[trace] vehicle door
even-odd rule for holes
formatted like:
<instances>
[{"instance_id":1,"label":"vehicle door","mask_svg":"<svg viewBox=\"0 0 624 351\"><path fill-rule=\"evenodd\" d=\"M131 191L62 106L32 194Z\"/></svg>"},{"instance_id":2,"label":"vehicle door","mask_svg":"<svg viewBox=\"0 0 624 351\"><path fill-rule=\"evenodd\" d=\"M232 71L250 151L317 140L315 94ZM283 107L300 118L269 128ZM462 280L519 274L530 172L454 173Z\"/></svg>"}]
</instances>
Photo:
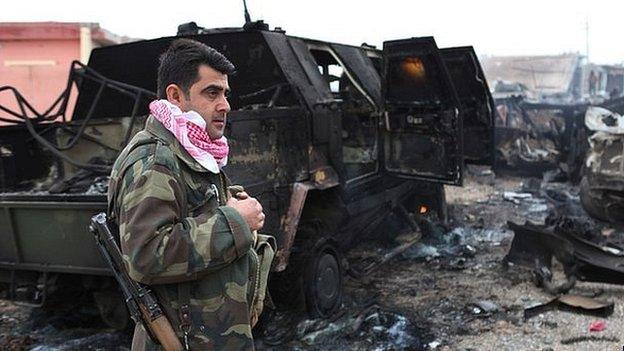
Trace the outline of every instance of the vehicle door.
<instances>
[{"instance_id":1,"label":"vehicle door","mask_svg":"<svg viewBox=\"0 0 624 351\"><path fill-rule=\"evenodd\" d=\"M382 145L380 158L384 163L384 168L386 172L395 176L433 181L450 184L461 185L462 179L463 157L462 123L460 116L460 104L449 74L445 66L433 37L423 37L383 42L383 67L382 94L384 106L384 129L382 133Z\"/></svg>"},{"instance_id":2,"label":"vehicle door","mask_svg":"<svg viewBox=\"0 0 624 351\"><path fill-rule=\"evenodd\" d=\"M494 157L494 129L495 107L485 76L473 48L468 46L441 49L440 52L452 80L460 101L462 114L463 134L463 147L464 159L466 163L493 165Z\"/></svg>"}]
</instances>

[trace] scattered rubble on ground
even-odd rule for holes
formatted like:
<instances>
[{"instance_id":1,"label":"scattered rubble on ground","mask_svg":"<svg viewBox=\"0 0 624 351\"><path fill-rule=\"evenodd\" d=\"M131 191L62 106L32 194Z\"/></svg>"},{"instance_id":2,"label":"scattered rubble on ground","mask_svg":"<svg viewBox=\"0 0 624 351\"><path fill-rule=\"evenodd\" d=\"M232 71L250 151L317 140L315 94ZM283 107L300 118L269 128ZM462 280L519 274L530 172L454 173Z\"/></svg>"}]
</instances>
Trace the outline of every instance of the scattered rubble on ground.
<instances>
[{"instance_id":1,"label":"scattered rubble on ground","mask_svg":"<svg viewBox=\"0 0 624 351\"><path fill-rule=\"evenodd\" d=\"M5 300L0 300L0 350L19 351L23 350L46 351L72 351L95 350L126 351L130 349L130 335L124 332L107 329L104 323L100 320L97 309L94 304L83 296L73 296L70 298L56 301L49 307L41 308L9 302Z\"/></svg>"},{"instance_id":2,"label":"scattered rubble on ground","mask_svg":"<svg viewBox=\"0 0 624 351\"><path fill-rule=\"evenodd\" d=\"M538 179L493 176L478 169L469 170L468 182L464 188L447 188L447 198L450 205L451 229L441 240L431 243L432 239L427 237L397 261L382 269L371 278L371 284L381 292L377 304L402 312L422 330L426 349L476 350L523 349L543 350L548 349L566 350L619 348L624 340L624 333L614 328L607 328L598 335L588 329L596 314L603 316L609 325L617 325L624 317L624 308L618 302L624 294L624 286L579 282L568 293L597 304L593 314L565 308L550 308L525 319L525 309L549 303L555 297L534 285L533 269L516 266L506 268L502 263L515 234L507 225L507 221L522 223L528 221L544 225L549 215L558 214L594 221L581 209L578 188L566 183L551 183ZM622 232L601 222L597 233L606 233L614 243L622 239ZM562 266L555 264L552 272L559 279L563 277ZM474 252L467 256L461 246L473 248ZM564 303L575 304L578 297L571 300L564 298ZM505 198L510 197L518 201L510 201ZM413 250L418 254L408 256Z\"/></svg>"},{"instance_id":3,"label":"scattered rubble on ground","mask_svg":"<svg viewBox=\"0 0 624 351\"><path fill-rule=\"evenodd\" d=\"M560 221L558 226L572 225L577 234L601 247L613 248L611 254L620 255L613 247L624 242L624 232L618 227L590 219L581 208L578 188L567 183L553 183L540 179L501 177L480 168L468 168L465 188L447 187L450 223L443 225L431 221L421 240L366 274L347 275L344 307L339 314L328 320L306 320L296 313L273 312L270 323L258 339L258 350L313 350L336 349L365 350L496 350L503 349L568 350L619 349L624 341L624 331L616 327L624 322L624 286L578 280L562 295L554 296L536 285L536 267L503 262L514 240L514 232L507 223L532 223L537 226L553 225L552 219L566 216L575 220ZM97 319L94 312L85 307L66 315L16 305L2 300L0 304L0 348L10 350L128 350L129 335L105 329L102 324L87 322ZM369 242L352 251L347 258L349 263L366 262L366 258L382 256L414 237L407 231L382 245ZM565 281L564 263L555 261L549 269L553 282Z\"/></svg>"}]
</instances>

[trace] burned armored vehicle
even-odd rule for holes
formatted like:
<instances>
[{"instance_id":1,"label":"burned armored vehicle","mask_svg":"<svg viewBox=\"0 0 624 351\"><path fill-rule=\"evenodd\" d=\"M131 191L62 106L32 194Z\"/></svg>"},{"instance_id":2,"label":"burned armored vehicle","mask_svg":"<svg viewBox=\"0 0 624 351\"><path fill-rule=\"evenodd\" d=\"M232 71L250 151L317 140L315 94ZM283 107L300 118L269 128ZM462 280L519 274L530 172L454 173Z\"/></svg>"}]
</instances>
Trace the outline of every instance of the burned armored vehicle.
<instances>
[{"instance_id":1,"label":"burned armored vehicle","mask_svg":"<svg viewBox=\"0 0 624 351\"><path fill-rule=\"evenodd\" d=\"M586 104L563 104L533 103L525 101L522 96L508 96L494 100L498 111L495 131L496 159L495 169L499 172L509 172L520 175L534 177L542 177L546 172L551 173L546 177L562 179L566 178L578 184L587 146L583 122Z\"/></svg>"},{"instance_id":2,"label":"burned armored vehicle","mask_svg":"<svg viewBox=\"0 0 624 351\"><path fill-rule=\"evenodd\" d=\"M580 186L580 193L581 203L588 214L597 219L618 224L624 224L624 117L616 111L621 111L624 106L624 99L618 99L610 102L609 108L594 106L588 108L585 117L585 125L590 134L589 141L590 146L586 156L584 173Z\"/></svg>"},{"instance_id":3,"label":"burned armored vehicle","mask_svg":"<svg viewBox=\"0 0 624 351\"><path fill-rule=\"evenodd\" d=\"M224 53L239 69L230 79L232 108L226 129L232 155L225 170L231 179L260 200L268 216L263 231L275 235L278 245L272 280L290 283L288 295L296 292L312 316L328 316L341 305L343 252L375 231L383 233L383 222L392 214L426 213L446 219L444 184L461 185L464 161L487 164L492 161L493 104L476 56L470 47L439 50L433 38L427 37L385 42L381 50L367 45L352 46L290 36L281 31L253 25L243 28L208 30L195 28L183 35L207 44ZM2 192L0 196L2 236L0 263L2 280L11 283L12 291L28 282L37 282L39 301L57 273L69 273L82 277L85 286L100 289L110 276L86 228L92 214L106 209L106 177L116 156L133 134L140 130L148 112L147 105L154 96L158 58L176 36L94 49L87 66L74 64L67 90L50 110L39 114L15 91L4 87L4 93L13 92L20 109L3 108L11 117L13 125L0 128ZM72 85L79 91L74 106L68 103ZM111 299L98 294L100 304ZM272 287L275 296L284 295Z\"/></svg>"}]
</instances>

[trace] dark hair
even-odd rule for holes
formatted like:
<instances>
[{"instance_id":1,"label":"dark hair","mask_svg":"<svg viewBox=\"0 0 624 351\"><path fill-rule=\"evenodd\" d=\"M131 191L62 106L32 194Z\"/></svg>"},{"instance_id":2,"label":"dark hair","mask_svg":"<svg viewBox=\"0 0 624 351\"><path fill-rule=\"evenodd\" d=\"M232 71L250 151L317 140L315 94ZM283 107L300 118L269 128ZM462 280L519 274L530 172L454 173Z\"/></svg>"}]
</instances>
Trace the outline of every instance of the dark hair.
<instances>
[{"instance_id":1,"label":"dark hair","mask_svg":"<svg viewBox=\"0 0 624 351\"><path fill-rule=\"evenodd\" d=\"M160 100L166 98L166 87L171 84L176 84L188 95L190 87L199 80L198 73L199 66L203 64L207 65L221 73L230 75L235 72L235 66L222 54L213 48L207 45L197 41L189 39L177 39L171 43L170 47L160 56L159 61L157 84L157 95Z\"/></svg>"}]
</instances>

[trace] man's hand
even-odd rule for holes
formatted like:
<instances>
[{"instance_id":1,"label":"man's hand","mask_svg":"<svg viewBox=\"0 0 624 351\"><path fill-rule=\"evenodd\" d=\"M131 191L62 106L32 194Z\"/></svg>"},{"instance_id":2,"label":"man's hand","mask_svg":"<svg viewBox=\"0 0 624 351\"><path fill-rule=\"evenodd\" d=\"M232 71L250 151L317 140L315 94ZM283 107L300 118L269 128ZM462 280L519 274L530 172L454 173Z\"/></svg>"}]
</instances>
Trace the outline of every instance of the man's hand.
<instances>
[{"instance_id":1,"label":"man's hand","mask_svg":"<svg viewBox=\"0 0 624 351\"><path fill-rule=\"evenodd\" d=\"M236 209L249 226L251 231L259 230L263 227L265 218L262 207L256 199L243 192L237 194L237 198L232 197L227 201L226 205Z\"/></svg>"}]
</instances>

